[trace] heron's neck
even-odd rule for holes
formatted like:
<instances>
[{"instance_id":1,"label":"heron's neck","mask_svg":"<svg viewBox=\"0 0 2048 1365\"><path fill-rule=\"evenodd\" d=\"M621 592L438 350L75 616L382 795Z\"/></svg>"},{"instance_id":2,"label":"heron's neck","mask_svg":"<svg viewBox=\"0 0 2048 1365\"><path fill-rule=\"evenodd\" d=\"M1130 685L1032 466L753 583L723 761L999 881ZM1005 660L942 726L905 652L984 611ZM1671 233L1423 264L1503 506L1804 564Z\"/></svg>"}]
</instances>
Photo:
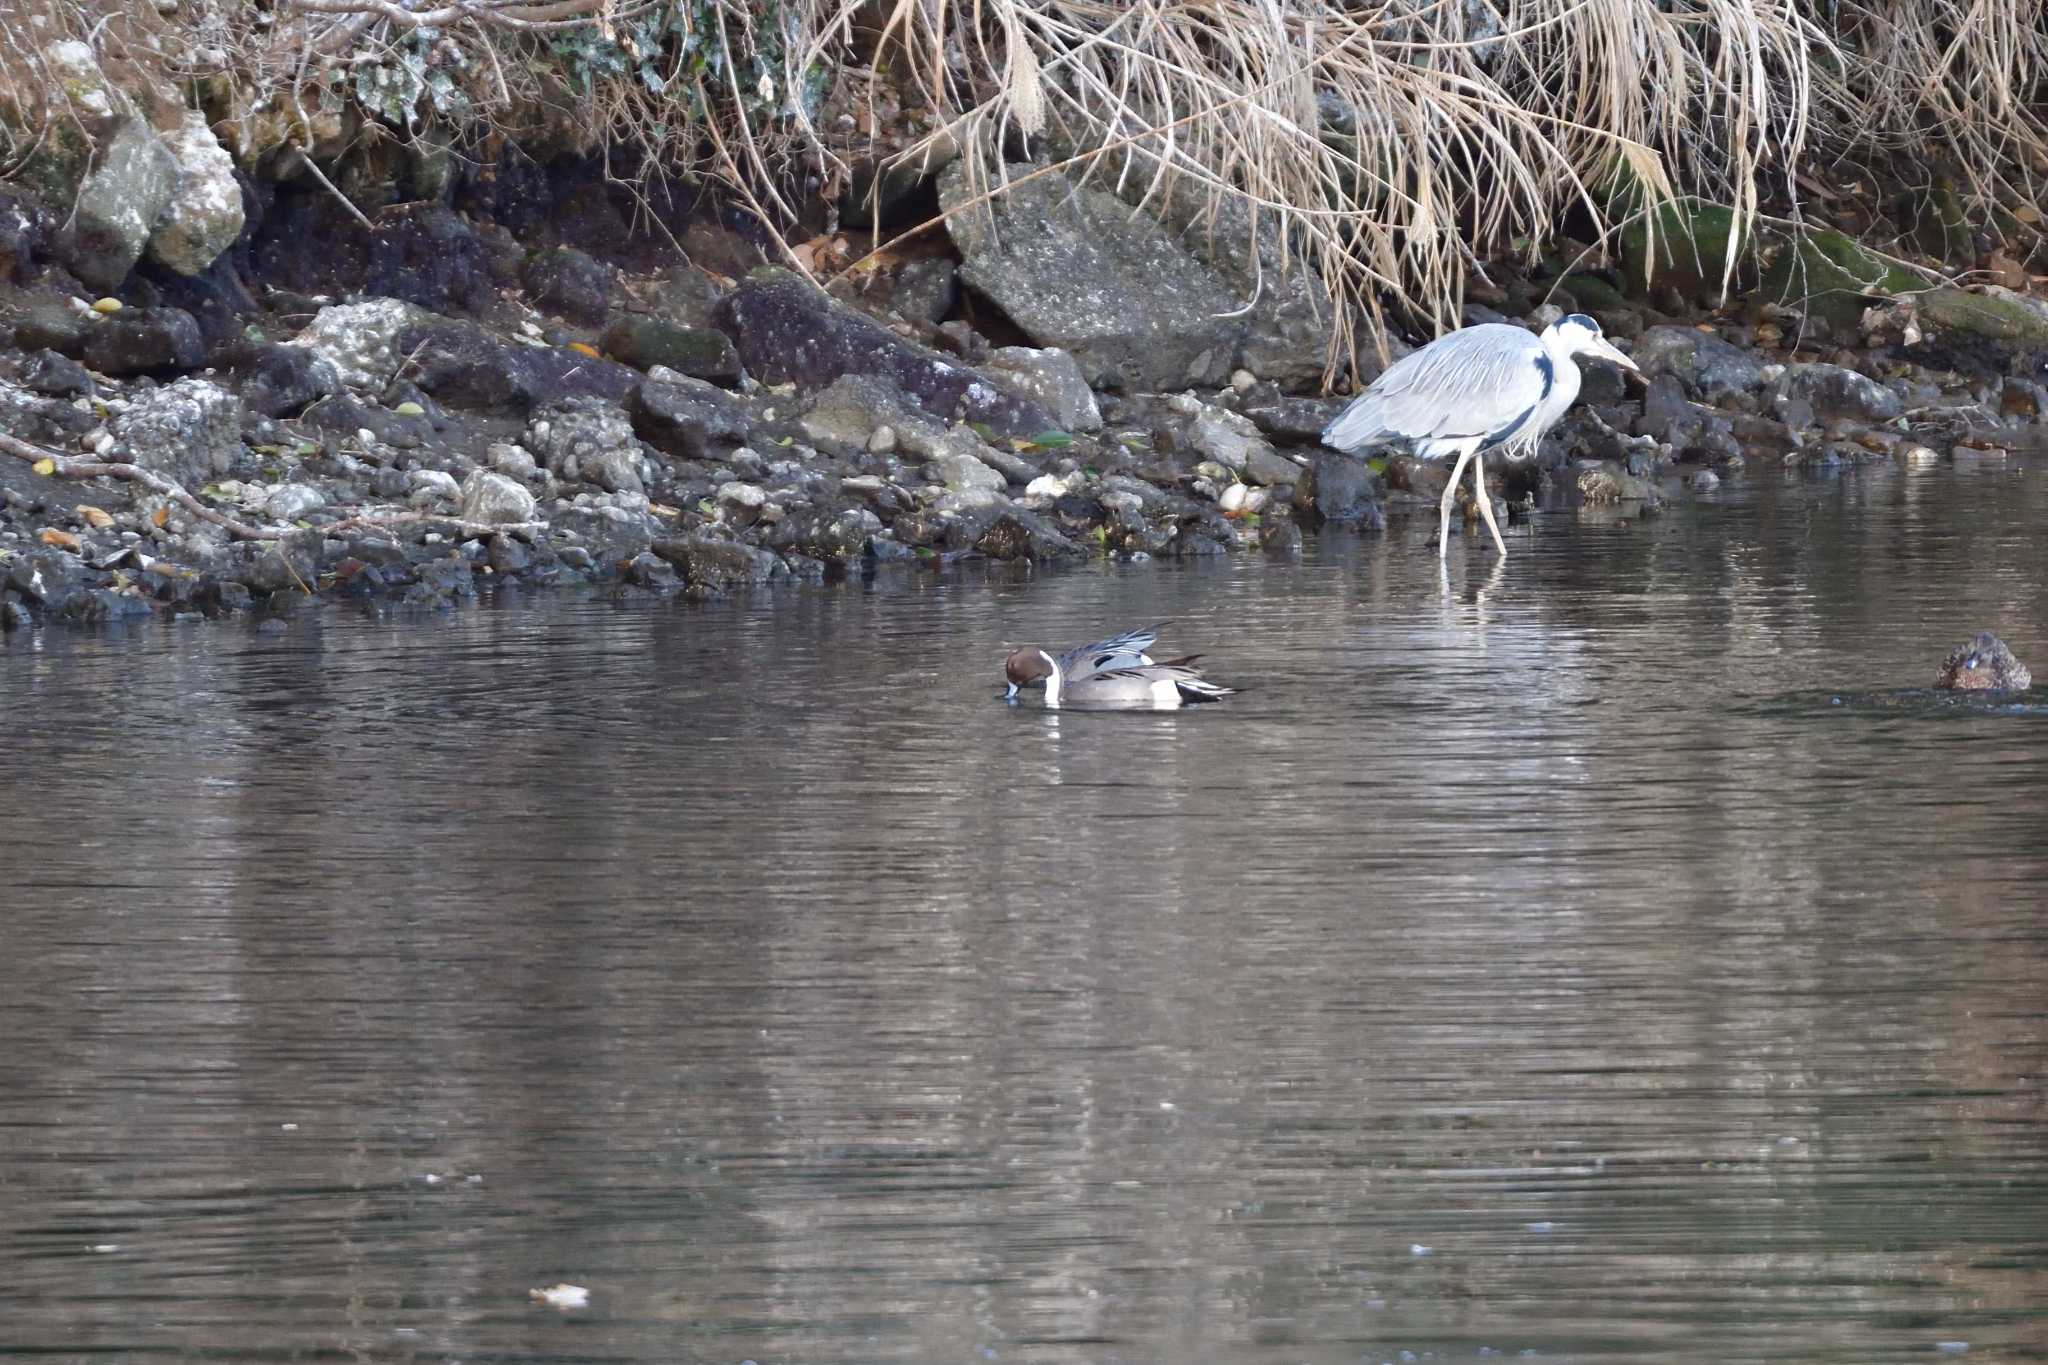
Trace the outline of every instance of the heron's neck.
<instances>
[{"instance_id":1,"label":"heron's neck","mask_svg":"<svg viewBox=\"0 0 2048 1365\"><path fill-rule=\"evenodd\" d=\"M1063 675L1058 662L1041 649L1039 656L1045 660L1051 671L1045 681L1045 705L1050 708L1057 708L1060 704L1060 697L1063 680Z\"/></svg>"}]
</instances>

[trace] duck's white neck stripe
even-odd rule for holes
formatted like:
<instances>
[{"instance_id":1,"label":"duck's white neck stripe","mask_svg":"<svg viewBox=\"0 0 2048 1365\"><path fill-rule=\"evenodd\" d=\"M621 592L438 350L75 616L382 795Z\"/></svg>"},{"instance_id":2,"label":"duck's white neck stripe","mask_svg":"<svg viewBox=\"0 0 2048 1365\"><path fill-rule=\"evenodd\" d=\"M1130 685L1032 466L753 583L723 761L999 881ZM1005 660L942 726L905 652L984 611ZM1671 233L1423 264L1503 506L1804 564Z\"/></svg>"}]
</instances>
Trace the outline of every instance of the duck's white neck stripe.
<instances>
[{"instance_id":1,"label":"duck's white neck stripe","mask_svg":"<svg viewBox=\"0 0 2048 1365\"><path fill-rule=\"evenodd\" d=\"M1058 662L1042 649L1038 653L1041 659L1045 660L1051 671L1045 682L1045 705L1050 708L1057 708L1060 704L1060 697L1063 679Z\"/></svg>"}]
</instances>

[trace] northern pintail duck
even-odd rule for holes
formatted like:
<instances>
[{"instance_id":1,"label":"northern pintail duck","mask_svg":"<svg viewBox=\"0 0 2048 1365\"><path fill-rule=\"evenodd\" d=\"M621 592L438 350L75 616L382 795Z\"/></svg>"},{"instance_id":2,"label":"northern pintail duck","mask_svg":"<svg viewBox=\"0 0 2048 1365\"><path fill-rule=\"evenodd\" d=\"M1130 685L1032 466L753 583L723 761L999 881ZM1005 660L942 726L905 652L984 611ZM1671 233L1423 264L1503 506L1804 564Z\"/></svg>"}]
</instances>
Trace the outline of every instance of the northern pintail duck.
<instances>
[{"instance_id":1,"label":"northern pintail duck","mask_svg":"<svg viewBox=\"0 0 2048 1365\"><path fill-rule=\"evenodd\" d=\"M1951 652L1944 661L1935 684L1936 688L1966 690L2021 691L2029 689L2032 681L2030 671L1996 635L1984 631Z\"/></svg>"},{"instance_id":2,"label":"northern pintail duck","mask_svg":"<svg viewBox=\"0 0 2048 1365\"><path fill-rule=\"evenodd\" d=\"M1014 698L1021 687L1044 684L1046 707L1082 706L1166 709L1219 700L1237 691L1206 680L1195 666L1196 655L1156 663L1148 653L1159 627L1141 628L1072 649L1057 657L1038 647L1019 648L1006 657L1007 697Z\"/></svg>"}]
</instances>

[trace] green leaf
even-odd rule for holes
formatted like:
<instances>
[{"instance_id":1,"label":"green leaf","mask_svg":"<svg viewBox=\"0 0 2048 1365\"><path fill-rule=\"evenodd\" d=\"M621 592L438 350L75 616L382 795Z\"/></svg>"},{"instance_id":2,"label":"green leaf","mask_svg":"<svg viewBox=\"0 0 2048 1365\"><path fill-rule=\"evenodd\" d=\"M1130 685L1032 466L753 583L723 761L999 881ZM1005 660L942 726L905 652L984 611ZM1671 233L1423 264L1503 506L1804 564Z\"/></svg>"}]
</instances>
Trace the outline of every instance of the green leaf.
<instances>
[{"instance_id":1,"label":"green leaf","mask_svg":"<svg viewBox=\"0 0 2048 1365\"><path fill-rule=\"evenodd\" d=\"M982 422L968 422L969 428L985 441L992 443L996 438L996 433L990 424Z\"/></svg>"},{"instance_id":2,"label":"green leaf","mask_svg":"<svg viewBox=\"0 0 2048 1365\"><path fill-rule=\"evenodd\" d=\"M1037 434L1030 438L1031 445L1047 448L1062 448L1072 445L1074 440L1073 436L1061 431L1049 430Z\"/></svg>"}]
</instances>

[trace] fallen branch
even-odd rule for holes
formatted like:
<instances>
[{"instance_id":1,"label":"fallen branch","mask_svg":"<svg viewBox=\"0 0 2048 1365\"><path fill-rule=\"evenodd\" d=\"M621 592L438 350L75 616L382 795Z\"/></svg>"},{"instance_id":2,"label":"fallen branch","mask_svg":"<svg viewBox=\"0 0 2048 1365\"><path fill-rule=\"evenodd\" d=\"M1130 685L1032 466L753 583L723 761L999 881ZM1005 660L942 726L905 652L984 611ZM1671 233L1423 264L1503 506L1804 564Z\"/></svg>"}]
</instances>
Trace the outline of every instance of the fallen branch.
<instances>
[{"instance_id":1,"label":"fallen branch","mask_svg":"<svg viewBox=\"0 0 2048 1365\"><path fill-rule=\"evenodd\" d=\"M131 463L90 460L64 455L0 432L0 451L34 465L47 463L55 477L80 480L109 476L136 482L176 502L203 520L222 527L240 539L273 540L281 538L283 531L253 527L209 508L174 482Z\"/></svg>"},{"instance_id":2,"label":"fallen branch","mask_svg":"<svg viewBox=\"0 0 2048 1365\"><path fill-rule=\"evenodd\" d=\"M107 476L134 482L172 500L201 519L225 529L232 535L245 540L278 541L301 527L258 527L237 520L207 506L176 483L131 463L82 459L40 447L0 432L0 452L37 466L47 462L52 476L78 480ZM547 522L485 523L429 512L410 512L376 516L354 516L310 528L325 534L384 529L426 523L450 526L468 537L545 530Z\"/></svg>"}]
</instances>

